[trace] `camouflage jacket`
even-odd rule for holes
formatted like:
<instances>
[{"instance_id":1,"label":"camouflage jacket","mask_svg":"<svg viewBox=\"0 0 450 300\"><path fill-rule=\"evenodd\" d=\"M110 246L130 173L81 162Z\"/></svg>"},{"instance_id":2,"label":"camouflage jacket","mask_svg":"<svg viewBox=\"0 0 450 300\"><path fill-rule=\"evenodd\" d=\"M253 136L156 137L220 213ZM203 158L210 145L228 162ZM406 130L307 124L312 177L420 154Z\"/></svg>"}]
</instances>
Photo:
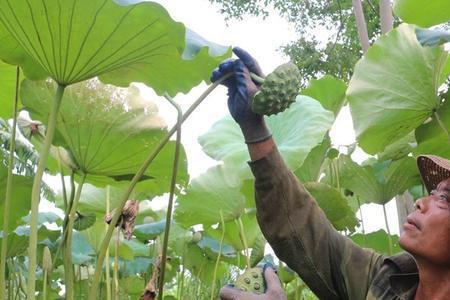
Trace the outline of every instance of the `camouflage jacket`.
<instances>
[{"instance_id":1,"label":"camouflage jacket","mask_svg":"<svg viewBox=\"0 0 450 300\"><path fill-rule=\"evenodd\" d=\"M302 279L320 299L328 300L339 299L362 300L380 300L390 299L407 300L414 299L415 292L419 281L416 263L412 256L407 253L402 253L392 257L386 257L371 250L360 247L334 229L314 200L305 190L303 186L287 167L276 149L271 154L259 160L249 163L255 178L255 190L258 221L262 231L278 257L299 274Z\"/></svg>"}]
</instances>

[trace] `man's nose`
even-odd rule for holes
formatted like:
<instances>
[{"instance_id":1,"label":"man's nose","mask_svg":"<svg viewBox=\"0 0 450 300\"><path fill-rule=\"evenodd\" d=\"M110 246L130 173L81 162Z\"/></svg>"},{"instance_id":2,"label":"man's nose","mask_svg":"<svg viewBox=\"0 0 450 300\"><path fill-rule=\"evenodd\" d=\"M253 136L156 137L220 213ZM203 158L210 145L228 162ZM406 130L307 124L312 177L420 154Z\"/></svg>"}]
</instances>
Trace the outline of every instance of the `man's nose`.
<instances>
[{"instance_id":1,"label":"man's nose","mask_svg":"<svg viewBox=\"0 0 450 300\"><path fill-rule=\"evenodd\" d=\"M415 203L415 205L416 209L422 212L423 212L427 209L426 208L427 205L426 205L428 197L424 197L417 199Z\"/></svg>"}]
</instances>

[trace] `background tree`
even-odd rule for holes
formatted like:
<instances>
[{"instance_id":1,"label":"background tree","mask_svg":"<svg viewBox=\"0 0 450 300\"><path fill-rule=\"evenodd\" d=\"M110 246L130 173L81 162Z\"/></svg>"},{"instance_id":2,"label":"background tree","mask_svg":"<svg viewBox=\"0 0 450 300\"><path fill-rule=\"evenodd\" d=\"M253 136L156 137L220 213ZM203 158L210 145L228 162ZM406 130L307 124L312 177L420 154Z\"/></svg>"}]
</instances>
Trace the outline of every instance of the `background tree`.
<instances>
[{"instance_id":1,"label":"background tree","mask_svg":"<svg viewBox=\"0 0 450 300\"><path fill-rule=\"evenodd\" d=\"M305 0L265 0L251 1L227 0L210 0L211 3L215 3L221 6L220 12L224 15L227 20L234 19L241 20L246 16L259 16L266 17L274 11L294 25L299 38L282 46L281 50L295 62L301 70L304 87L310 79L320 77L326 74L348 81L351 77L354 65L361 56L362 52L353 10L352 0L321 0L317 1ZM361 3L366 22L368 35L371 42L377 39L381 32L378 1L368 0ZM327 40L318 40L319 33L327 32Z\"/></svg>"}]
</instances>

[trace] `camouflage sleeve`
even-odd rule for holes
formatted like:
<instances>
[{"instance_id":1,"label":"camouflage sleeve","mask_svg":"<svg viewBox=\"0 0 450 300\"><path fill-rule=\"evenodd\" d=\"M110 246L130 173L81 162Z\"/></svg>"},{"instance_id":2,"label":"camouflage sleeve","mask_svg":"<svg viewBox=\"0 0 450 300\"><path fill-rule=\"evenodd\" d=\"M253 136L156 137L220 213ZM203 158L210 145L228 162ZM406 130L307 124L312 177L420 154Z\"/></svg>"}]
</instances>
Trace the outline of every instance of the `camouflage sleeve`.
<instances>
[{"instance_id":1,"label":"camouflage sleeve","mask_svg":"<svg viewBox=\"0 0 450 300\"><path fill-rule=\"evenodd\" d=\"M260 160L249 163L255 178L255 191L258 221L262 231L278 257L299 274L302 279L320 299L365 299L373 277L380 267L383 260L382 256L370 250L361 248L335 230L326 218L314 199L306 192L303 186L287 167L276 149L271 154Z\"/></svg>"}]
</instances>

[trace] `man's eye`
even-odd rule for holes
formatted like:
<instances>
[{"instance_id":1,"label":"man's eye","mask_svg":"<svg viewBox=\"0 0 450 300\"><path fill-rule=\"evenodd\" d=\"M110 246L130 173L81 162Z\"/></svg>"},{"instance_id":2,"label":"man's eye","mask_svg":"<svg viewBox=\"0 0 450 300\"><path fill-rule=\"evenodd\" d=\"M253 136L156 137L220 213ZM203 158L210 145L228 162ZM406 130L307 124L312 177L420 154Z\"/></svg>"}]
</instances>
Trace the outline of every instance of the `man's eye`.
<instances>
[{"instance_id":1,"label":"man's eye","mask_svg":"<svg viewBox=\"0 0 450 300\"><path fill-rule=\"evenodd\" d=\"M441 194L440 197L440 199L447 201L449 201L450 199L448 195L446 194Z\"/></svg>"}]
</instances>

